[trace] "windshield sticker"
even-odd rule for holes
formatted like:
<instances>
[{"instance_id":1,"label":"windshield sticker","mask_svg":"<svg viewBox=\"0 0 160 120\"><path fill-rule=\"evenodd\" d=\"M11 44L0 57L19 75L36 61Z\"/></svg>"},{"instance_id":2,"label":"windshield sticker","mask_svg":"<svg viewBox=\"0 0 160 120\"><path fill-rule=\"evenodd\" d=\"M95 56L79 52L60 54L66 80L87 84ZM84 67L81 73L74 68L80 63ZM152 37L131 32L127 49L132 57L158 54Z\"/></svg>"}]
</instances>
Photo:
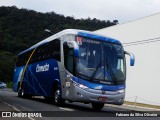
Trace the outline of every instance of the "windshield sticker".
<instances>
[{"instance_id":1,"label":"windshield sticker","mask_svg":"<svg viewBox=\"0 0 160 120\"><path fill-rule=\"evenodd\" d=\"M82 37L77 37L77 41L78 45L82 45Z\"/></svg>"}]
</instances>

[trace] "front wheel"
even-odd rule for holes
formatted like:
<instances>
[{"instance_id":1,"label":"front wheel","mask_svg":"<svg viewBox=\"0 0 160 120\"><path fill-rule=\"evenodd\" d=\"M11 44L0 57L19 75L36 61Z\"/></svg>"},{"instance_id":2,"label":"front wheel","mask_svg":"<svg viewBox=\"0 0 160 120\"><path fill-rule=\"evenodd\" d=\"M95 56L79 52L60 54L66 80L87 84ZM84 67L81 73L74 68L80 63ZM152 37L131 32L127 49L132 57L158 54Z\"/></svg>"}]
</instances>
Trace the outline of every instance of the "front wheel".
<instances>
[{"instance_id":1,"label":"front wheel","mask_svg":"<svg viewBox=\"0 0 160 120\"><path fill-rule=\"evenodd\" d=\"M54 91L53 100L55 101L53 101L56 105L60 106L64 105L65 101L66 100L62 99L60 89L58 88Z\"/></svg>"},{"instance_id":2,"label":"front wheel","mask_svg":"<svg viewBox=\"0 0 160 120\"><path fill-rule=\"evenodd\" d=\"M92 105L93 109L99 111L104 107L104 103L92 103Z\"/></svg>"}]
</instances>

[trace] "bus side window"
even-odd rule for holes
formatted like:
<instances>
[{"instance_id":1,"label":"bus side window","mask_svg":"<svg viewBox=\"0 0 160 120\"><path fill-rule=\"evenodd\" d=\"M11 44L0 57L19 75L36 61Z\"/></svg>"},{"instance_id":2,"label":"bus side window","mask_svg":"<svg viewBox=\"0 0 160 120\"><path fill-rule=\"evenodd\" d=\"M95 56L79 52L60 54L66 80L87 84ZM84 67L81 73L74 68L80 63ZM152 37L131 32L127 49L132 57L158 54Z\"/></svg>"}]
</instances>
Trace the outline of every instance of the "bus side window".
<instances>
[{"instance_id":1,"label":"bus side window","mask_svg":"<svg viewBox=\"0 0 160 120\"><path fill-rule=\"evenodd\" d=\"M73 48L69 48L67 45L67 43L65 43L63 44L64 56L64 65L67 70L72 73L73 73L73 65L74 61L73 52L74 54Z\"/></svg>"},{"instance_id":2,"label":"bus side window","mask_svg":"<svg viewBox=\"0 0 160 120\"><path fill-rule=\"evenodd\" d=\"M61 59L60 55L61 56L60 52L61 54L60 50L61 52L60 47L60 40L56 39L57 40L53 40L51 43L51 45L50 50L51 48L50 53L51 51L50 55L52 55L49 57L57 60L60 61Z\"/></svg>"},{"instance_id":3,"label":"bus side window","mask_svg":"<svg viewBox=\"0 0 160 120\"><path fill-rule=\"evenodd\" d=\"M35 52L34 56L35 58L34 57L34 62L38 62L44 60L45 60L45 56L43 55L47 55L45 53L45 44L40 46L39 46Z\"/></svg>"}]
</instances>

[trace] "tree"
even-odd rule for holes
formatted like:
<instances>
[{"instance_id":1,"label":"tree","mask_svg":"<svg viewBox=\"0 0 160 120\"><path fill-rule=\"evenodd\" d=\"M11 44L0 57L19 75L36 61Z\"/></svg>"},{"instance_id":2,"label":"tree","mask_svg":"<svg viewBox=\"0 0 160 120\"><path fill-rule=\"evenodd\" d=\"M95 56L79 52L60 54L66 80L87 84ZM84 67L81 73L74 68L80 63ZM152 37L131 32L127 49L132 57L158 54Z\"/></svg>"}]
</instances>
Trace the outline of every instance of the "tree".
<instances>
[{"instance_id":1,"label":"tree","mask_svg":"<svg viewBox=\"0 0 160 120\"><path fill-rule=\"evenodd\" d=\"M116 26L118 23L119 25L118 20L113 20L113 22Z\"/></svg>"},{"instance_id":2,"label":"tree","mask_svg":"<svg viewBox=\"0 0 160 120\"><path fill-rule=\"evenodd\" d=\"M114 20L113 22L103 20L99 20L95 18L93 19L92 20L89 16L87 19L76 19L72 16L68 16L66 17L63 15L56 14L55 12L40 13L33 10L21 9L19 9L15 6L10 7L6 7L2 6L1 8L0 6L0 57L9 59L12 61L7 63L3 62L0 58L0 77L4 76L3 77L2 79L8 81L6 80L11 80L12 72L14 68L15 60L15 56L20 52L24 50L38 42L50 36L51 35L43 31L48 28L49 29L54 33L56 33L64 29L73 28L77 29L81 29L93 31L99 29L118 24L118 20ZM8 51L11 54L8 58Z\"/></svg>"}]
</instances>

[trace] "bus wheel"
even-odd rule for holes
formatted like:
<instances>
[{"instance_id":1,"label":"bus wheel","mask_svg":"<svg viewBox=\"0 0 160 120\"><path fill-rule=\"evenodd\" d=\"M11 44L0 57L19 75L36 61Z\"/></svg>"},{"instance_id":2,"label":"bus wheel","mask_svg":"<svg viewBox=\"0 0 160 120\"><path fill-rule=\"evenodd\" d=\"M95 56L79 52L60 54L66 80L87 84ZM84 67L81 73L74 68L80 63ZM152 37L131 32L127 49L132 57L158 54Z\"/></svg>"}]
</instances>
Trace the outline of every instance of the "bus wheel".
<instances>
[{"instance_id":1,"label":"bus wheel","mask_svg":"<svg viewBox=\"0 0 160 120\"><path fill-rule=\"evenodd\" d=\"M93 109L99 111L104 107L104 103L92 103L92 105Z\"/></svg>"},{"instance_id":2,"label":"bus wheel","mask_svg":"<svg viewBox=\"0 0 160 120\"><path fill-rule=\"evenodd\" d=\"M18 92L18 97L24 97L25 96L23 88L21 90L19 87Z\"/></svg>"},{"instance_id":3,"label":"bus wheel","mask_svg":"<svg viewBox=\"0 0 160 120\"><path fill-rule=\"evenodd\" d=\"M60 106L64 105L65 102L66 101L61 98L61 93L59 88L55 89L57 90L54 90L53 100L55 101L53 101L56 105Z\"/></svg>"},{"instance_id":4,"label":"bus wheel","mask_svg":"<svg viewBox=\"0 0 160 120\"><path fill-rule=\"evenodd\" d=\"M25 94L24 91L23 85L21 89L20 87L18 90L18 97L28 98L32 98L32 96L28 94Z\"/></svg>"},{"instance_id":5,"label":"bus wheel","mask_svg":"<svg viewBox=\"0 0 160 120\"><path fill-rule=\"evenodd\" d=\"M21 94L22 96L21 90L19 87L18 92L18 97L22 97Z\"/></svg>"},{"instance_id":6,"label":"bus wheel","mask_svg":"<svg viewBox=\"0 0 160 120\"><path fill-rule=\"evenodd\" d=\"M21 92L21 96L24 97L25 97L24 90L22 87Z\"/></svg>"}]
</instances>

